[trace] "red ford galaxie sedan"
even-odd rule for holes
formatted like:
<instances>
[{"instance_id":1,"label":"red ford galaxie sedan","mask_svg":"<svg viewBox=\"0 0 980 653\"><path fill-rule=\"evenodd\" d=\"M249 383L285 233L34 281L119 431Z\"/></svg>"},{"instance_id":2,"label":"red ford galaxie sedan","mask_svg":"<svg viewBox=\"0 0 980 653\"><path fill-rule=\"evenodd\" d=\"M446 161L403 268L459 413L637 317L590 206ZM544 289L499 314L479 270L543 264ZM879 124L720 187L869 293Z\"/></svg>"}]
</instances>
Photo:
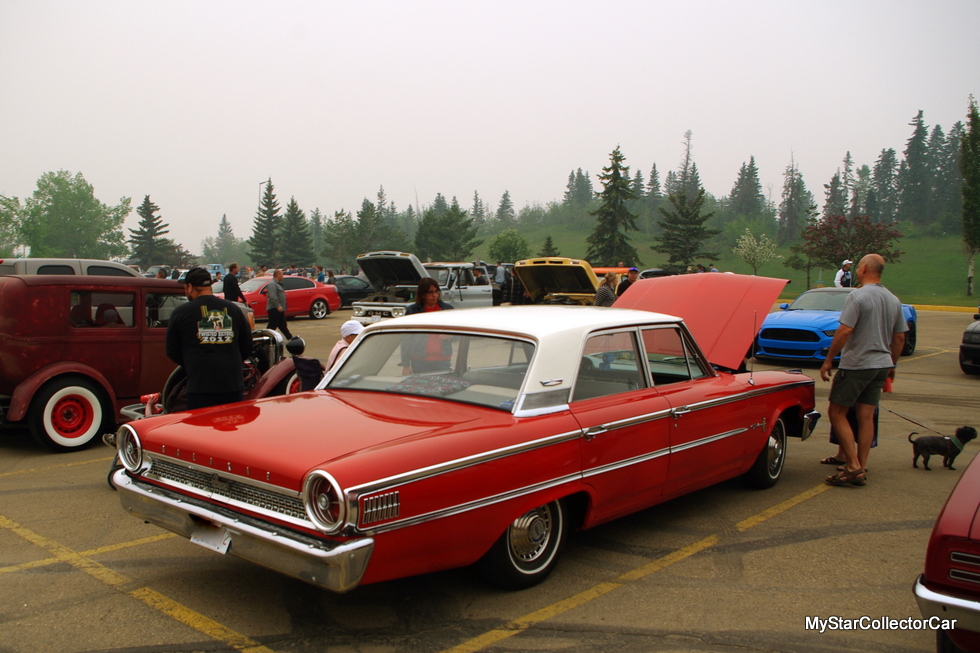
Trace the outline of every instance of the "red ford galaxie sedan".
<instances>
[{"instance_id":1,"label":"red ford galaxie sedan","mask_svg":"<svg viewBox=\"0 0 980 653\"><path fill-rule=\"evenodd\" d=\"M113 478L124 508L137 518L162 526L218 553L234 555L330 590L344 592L363 584L477 563L487 580L514 590L538 583L552 571L569 531L590 527L739 475L756 488L774 485L782 473L788 437L808 437L816 423L813 380L797 371L738 372L757 325L783 287L783 280L718 274L639 281L620 300L625 304L650 308L669 300L709 314L693 336L681 318L645 310L565 306L513 306L435 312L382 321L365 328L342 363L329 372L315 391L151 418L121 426L115 439L124 467Z\"/></svg>"}]
</instances>

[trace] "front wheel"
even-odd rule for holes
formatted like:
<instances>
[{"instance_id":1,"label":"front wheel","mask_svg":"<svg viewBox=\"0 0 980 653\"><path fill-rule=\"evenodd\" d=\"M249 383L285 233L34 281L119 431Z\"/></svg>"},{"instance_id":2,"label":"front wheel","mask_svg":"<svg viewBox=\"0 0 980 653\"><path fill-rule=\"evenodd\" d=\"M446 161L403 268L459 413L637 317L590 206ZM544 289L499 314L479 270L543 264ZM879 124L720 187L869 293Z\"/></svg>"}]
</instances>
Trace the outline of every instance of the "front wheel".
<instances>
[{"instance_id":1,"label":"front wheel","mask_svg":"<svg viewBox=\"0 0 980 653\"><path fill-rule=\"evenodd\" d=\"M782 419L777 419L767 439L766 443L752 467L744 476L745 483L750 487L761 489L772 487L779 479L785 462L787 438L785 425Z\"/></svg>"},{"instance_id":2,"label":"front wheel","mask_svg":"<svg viewBox=\"0 0 980 653\"><path fill-rule=\"evenodd\" d=\"M312 303L309 313L310 317L314 319L324 319L330 312L329 306L325 300L321 299L317 299Z\"/></svg>"},{"instance_id":3,"label":"front wheel","mask_svg":"<svg viewBox=\"0 0 980 653\"><path fill-rule=\"evenodd\" d=\"M75 377L58 379L49 383L34 397L29 412L29 429L35 440L54 451L61 452L77 450L86 446L111 426L110 412L104 404L99 389L89 380Z\"/></svg>"},{"instance_id":4,"label":"front wheel","mask_svg":"<svg viewBox=\"0 0 980 653\"><path fill-rule=\"evenodd\" d=\"M907 323L908 330L905 334L905 340L902 352L901 353L902 356L908 356L914 353L916 346L916 324L911 321Z\"/></svg>"},{"instance_id":5,"label":"front wheel","mask_svg":"<svg viewBox=\"0 0 980 653\"><path fill-rule=\"evenodd\" d=\"M516 590L531 587L543 581L555 567L566 537L567 531L564 508L559 500L533 509L512 522L507 529L478 563L479 570L487 581L504 589Z\"/></svg>"}]
</instances>

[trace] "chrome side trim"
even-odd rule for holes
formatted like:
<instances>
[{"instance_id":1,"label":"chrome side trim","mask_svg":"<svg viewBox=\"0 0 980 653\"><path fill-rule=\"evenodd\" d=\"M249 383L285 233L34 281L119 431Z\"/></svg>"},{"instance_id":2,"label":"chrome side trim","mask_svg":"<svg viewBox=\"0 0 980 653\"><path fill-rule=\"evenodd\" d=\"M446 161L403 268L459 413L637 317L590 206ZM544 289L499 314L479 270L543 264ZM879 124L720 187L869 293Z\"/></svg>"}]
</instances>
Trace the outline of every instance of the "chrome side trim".
<instances>
[{"instance_id":1,"label":"chrome side trim","mask_svg":"<svg viewBox=\"0 0 980 653\"><path fill-rule=\"evenodd\" d=\"M347 496L355 495L359 496L383 490L389 490L402 485L420 480L431 476L435 476L506 457L524 453L548 446L578 439L582 434L581 430L576 430L554 435L523 443L489 451L388 477L346 489Z\"/></svg>"},{"instance_id":2,"label":"chrome side trim","mask_svg":"<svg viewBox=\"0 0 980 653\"><path fill-rule=\"evenodd\" d=\"M583 478L587 478L599 475L608 472L617 470L626 467L645 462L670 454L672 450L668 447L657 451L612 463L600 467L596 467L588 470L583 473Z\"/></svg>"},{"instance_id":3,"label":"chrome side trim","mask_svg":"<svg viewBox=\"0 0 980 653\"><path fill-rule=\"evenodd\" d=\"M452 516L537 492L580 480L581 474L575 473L503 493L456 505L397 521L388 523L378 527L364 530L372 535Z\"/></svg>"},{"instance_id":4,"label":"chrome side trim","mask_svg":"<svg viewBox=\"0 0 980 653\"><path fill-rule=\"evenodd\" d=\"M742 428L731 430L726 432L703 438L686 443L670 448L670 453L682 451L731 437L747 431L747 428Z\"/></svg>"}]
</instances>

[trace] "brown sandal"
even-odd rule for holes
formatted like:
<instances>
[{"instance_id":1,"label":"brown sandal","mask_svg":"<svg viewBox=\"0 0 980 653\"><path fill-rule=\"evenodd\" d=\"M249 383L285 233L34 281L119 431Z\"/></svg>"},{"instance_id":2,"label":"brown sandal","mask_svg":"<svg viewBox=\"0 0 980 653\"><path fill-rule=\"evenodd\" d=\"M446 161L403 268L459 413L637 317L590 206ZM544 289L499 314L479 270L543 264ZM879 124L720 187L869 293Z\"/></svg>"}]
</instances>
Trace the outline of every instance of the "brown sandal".
<instances>
[{"instance_id":1,"label":"brown sandal","mask_svg":"<svg viewBox=\"0 0 980 653\"><path fill-rule=\"evenodd\" d=\"M857 486L863 486L866 482L866 476L864 470L849 471L845 469L832 476L827 477L825 481L828 485L837 486L845 486L849 484Z\"/></svg>"},{"instance_id":2,"label":"brown sandal","mask_svg":"<svg viewBox=\"0 0 980 653\"><path fill-rule=\"evenodd\" d=\"M819 464L830 465L844 465L846 461L838 459L834 456L830 456L821 460Z\"/></svg>"}]
</instances>

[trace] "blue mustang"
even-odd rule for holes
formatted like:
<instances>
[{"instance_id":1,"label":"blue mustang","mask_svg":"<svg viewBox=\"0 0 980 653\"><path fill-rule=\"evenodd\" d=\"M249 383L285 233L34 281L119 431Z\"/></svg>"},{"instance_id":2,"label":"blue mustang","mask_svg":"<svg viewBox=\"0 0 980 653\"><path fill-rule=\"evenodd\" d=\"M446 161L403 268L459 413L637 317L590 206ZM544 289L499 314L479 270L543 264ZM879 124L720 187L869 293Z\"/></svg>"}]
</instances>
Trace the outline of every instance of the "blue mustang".
<instances>
[{"instance_id":1,"label":"blue mustang","mask_svg":"<svg viewBox=\"0 0 980 653\"><path fill-rule=\"evenodd\" d=\"M794 359L818 361L824 360L839 324L839 318L848 294L855 289L831 287L814 289L803 293L791 304L780 304L780 311L768 314L756 339L754 354L756 358ZM916 344L917 313L912 305L902 304L903 314L909 329L907 333L902 355L907 356L913 354Z\"/></svg>"}]
</instances>

